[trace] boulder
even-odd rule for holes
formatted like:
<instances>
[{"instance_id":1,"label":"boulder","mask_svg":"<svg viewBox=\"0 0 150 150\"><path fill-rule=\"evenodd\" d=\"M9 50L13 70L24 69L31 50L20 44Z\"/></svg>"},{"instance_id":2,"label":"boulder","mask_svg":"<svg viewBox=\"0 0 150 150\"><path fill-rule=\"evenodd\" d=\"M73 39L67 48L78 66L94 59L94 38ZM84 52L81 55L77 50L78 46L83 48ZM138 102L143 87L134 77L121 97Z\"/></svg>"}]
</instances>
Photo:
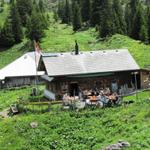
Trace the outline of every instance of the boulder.
<instances>
[{"instance_id":1,"label":"boulder","mask_svg":"<svg viewBox=\"0 0 150 150\"><path fill-rule=\"evenodd\" d=\"M31 122L30 125L32 128L37 128L38 124L37 122Z\"/></svg>"},{"instance_id":2,"label":"boulder","mask_svg":"<svg viewBox=\"0 0 150 150\"><path fill-rule=\"evenodd\" d=\"M119 140L118 143L110 145L108 147L101 149L104 150L120 150L130 147L130 143L122 140Z\"/></svg>"}]
</instances>

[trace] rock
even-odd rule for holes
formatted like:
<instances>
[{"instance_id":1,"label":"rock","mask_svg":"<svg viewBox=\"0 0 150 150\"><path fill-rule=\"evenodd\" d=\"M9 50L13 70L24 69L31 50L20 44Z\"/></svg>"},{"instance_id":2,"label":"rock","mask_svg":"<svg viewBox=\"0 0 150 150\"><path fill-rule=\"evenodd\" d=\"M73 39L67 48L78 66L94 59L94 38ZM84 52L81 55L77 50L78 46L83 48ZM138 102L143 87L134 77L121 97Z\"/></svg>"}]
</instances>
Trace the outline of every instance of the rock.
<instances>
[{"instance_id":1,"label":"rock","mask_svg":"<svg viewBox=\"0 0 150 150\"><path fill-rule=\"evenodd\" d=\"M130 147L130 143L125 141L120 140L117 142L121 144L123 148Z\"/></svg>"},{"instance_id":2,"label":"rock","mask_svg":"<svg viewBox=\"0 0 150 150\"><path fill-rule=\"evenodd\" d=\"M31 122L30 125L32 128L37 128L38 124L37 122Z\"/></svg>"},{"instance_id":3,"label":"rock","mask_svg":"<svg viewBox=\"0 0 150 150\"><path fill-rule=\"evenodd\" d=\"M122 140L119 140L118 143L110 145L107 147L101 150L121 150L125 148L130 147L130 143Z\"/></svg>"},{"instance_id":4,"label":"rock","mask_svg":"<svg viewBox=\"0 0 150 150\"><path fill-rule=\"evenodd\" d=\"M121 150L120 146L117 144L113 144L111 145L104 149L107 150Z\"/></svg>"},{"instance_id":5,"label":"rock","mask_svg":"<svg viewBox=\"0 0 150 150\"><path fill-rule=\"evenodd\" d=\"M109 145L108 150L121 150L120 146L118 144L114 144L110 146Z\"/></svg>"}]
</instances>

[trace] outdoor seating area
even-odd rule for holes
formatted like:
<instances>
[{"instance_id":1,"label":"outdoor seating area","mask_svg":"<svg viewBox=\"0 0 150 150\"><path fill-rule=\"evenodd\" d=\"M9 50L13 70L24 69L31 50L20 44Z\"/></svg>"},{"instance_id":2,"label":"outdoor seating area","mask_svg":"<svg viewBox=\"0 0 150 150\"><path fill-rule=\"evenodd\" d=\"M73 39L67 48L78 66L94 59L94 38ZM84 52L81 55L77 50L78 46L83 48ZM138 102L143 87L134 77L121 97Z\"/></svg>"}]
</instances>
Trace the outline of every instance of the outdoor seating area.
<instances>
[{"instance_id":1,"label":"outdoor seating area","mask_svg":"<svg viewBox=\"0 0 150 150\"><path fill-rule=\"evenodd\" d=\"M101 108L110 106L114 106L119 104L121 100L121 97L116 93L118 92L110 92L112 91L108 88L104 89L96 90L85 90L81 92L82 91L80 91L78 96L69 96L69 94L68 93L64 94L63 99L63 105L66 106L71 106L75 105L73 106L78 109L85 108L87 106L96 106Z\"/></svg>"}]
</instances>

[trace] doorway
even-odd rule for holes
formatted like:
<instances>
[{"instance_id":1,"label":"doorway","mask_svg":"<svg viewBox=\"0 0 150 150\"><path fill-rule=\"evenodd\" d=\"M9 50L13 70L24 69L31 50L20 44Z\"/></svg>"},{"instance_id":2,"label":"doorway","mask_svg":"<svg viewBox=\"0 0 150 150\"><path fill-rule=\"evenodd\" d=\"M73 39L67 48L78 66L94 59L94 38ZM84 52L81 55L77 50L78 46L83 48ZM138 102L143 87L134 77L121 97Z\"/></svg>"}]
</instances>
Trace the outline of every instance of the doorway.
<instances>
[{"instance_id":1,"label":"doorway","mask_svg":"<svg viewBox=\"0 0 150 150\"><path fill-rule=\"evenodd\" d=\"M140 89L141 87L141 81L140 74L137 74L136 77L137 82L136 80L135 82L135 75L132 75L132 82L135 86L136 81L137 83L137 89Z\"/></svg>"},{"instance_id":2,"label":"doorway","mask_svg":"<svg viewBox=\"0 0 150 150\"><path fill-rule=\"evenodd\" d=\"M79 87L78 83L71 83L70 86L70 91L69 89L70 95L71 96L78 96L79 94Z\"/></svg>"}]
</instances>

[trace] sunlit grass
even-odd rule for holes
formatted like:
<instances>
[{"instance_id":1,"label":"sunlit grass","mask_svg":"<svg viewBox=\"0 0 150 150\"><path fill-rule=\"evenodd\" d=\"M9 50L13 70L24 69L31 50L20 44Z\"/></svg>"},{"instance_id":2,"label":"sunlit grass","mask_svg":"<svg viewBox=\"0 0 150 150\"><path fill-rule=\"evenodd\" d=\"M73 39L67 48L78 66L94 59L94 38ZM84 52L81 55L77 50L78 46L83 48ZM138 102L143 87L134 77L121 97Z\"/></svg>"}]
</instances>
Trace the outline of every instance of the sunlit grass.
<instances>
[{"instance_id":1,"label":"sunlit grass","mask_svg":"<svg viewBox=\"0 0 150 150\"><path fill-rule=\"evenodd\" d=\"M63 24L54 23L56 24L52 24L46 32L46 36L42 39L41 44L42 48L44 52L59 52L70 51L70 52L74 50L75 40L77 40L81 51L97 50L112 49L119 49L124 48L128 49L139 65L144 69L145 65L150 65L150 45L146 45L139 41L136 41L126 36L121 35L117 34L108 39L104 41L101 41L101 40L96 37L98 37L97 32L93 29L91 29L84 31L74 33L71 27Z\"/></svg>"},{"instance_id":2,"label":"sunlit grass","mask_svg":"<svg viewBox=\"0 0 150 150\"><path fill-rule=\"evenodd\" d=\"M46 52L61 52L70 51L70 52L74 50L75 40L77 40L81 51L103 50L106 49L117 49L126 48L130 51L132 55L141 67L144 68L145 65L149 65L150 63L150 45L146 45L138 41L136 41L126 36L121 35L117 34L104 41L101 41L101 40L97 38L97 33L94 29L90 28L89 30L82 31L74 33L71 27L63 24L54 23L56 24L50 24L50 25L49 29L45 31L45 36L41 41L41 46L43 50L41 51ZM26 50L21 50L23 49L25 44L26 44L26 40L20 44L18 44L9 49L5 51L1 51L0 54L0 68L4 67L5 66L26 52L31 48L26 48Z\"/></svg>"},{"instance_id":3,"label":"sunlit grass","mask_svg":"<svg viewBox=\"0 0 150 150\"><path fill-rule=\"evenodd\" d=\"M13 150L18 149L55 149L59 150L64 149L76 149L80 150L85 149L89 149L98 150L107 145L115 143L121 139L129 142L132 146L128 150L149 149L150 142L149 144L150 134L150 113L149 109L150 105L150 100L143 100L148 97L147 92L145 92L138 95L141 97L141 101L135 102L129 105L123 105L118 107L101 109L90 109L84 110L80 112L73 112L71 111L63 112L60 110L56 112L52 110L50 113L40 114L23 114L13 118L4 120L0 122L0 147L1 147ZM38 127L33 130L30 126L31 122L38 122ZM133 97L128 97L128 100L133 99Z\"/></svg>"},{"instance_id":4,"label":"sunlit grass","mask_svg":"<svg viewBox=\"0 0 150 150\"><path fill-rule=\"evenodd\" d=\"M22 88L24 89L12 90L1 90L0 93L0 111L8 107L12 104L18 101L20 97L22 97L27 98L31 92L31 88Z\"/></svg>"},{"instance_id":5,"label":"sunlit grass","mask_svg":"<svg viewBox=\"0 0 150 150\"><path fill-rule=\"evenodd\" d=\"M9 5L7 4L5 4L3 8L3 12L1 13L0 14L0 27L2 27L3 26L6 19L9 13Z\"/></svg>"}]
</instances>

